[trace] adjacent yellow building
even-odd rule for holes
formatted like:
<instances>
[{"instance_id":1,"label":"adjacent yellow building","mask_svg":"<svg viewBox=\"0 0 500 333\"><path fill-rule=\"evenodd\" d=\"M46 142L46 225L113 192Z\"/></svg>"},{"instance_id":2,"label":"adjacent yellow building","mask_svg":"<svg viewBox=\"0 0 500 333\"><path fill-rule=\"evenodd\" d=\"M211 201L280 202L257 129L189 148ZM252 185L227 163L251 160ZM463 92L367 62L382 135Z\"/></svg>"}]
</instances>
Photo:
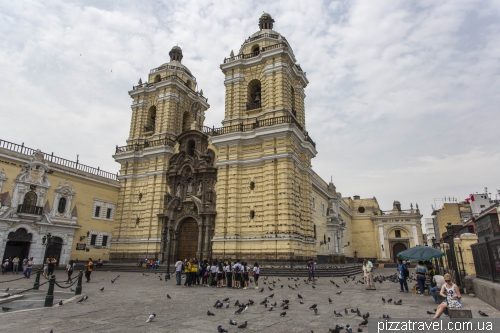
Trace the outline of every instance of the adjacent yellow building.
<instances>
[{"instance_id":1,"label":"adjacent yellow building","mask_svg":"<svg viewBox=\"0 0 500 333\"><path fill-rule=\"evenodd\" d=\"M90 257L107 261L111 243L119 185L116 174L110 173L75 162L67 160L16 144L0 140L0 255L3 259L16 256L23 258L29 256L34 258L35 264L41 264L46 257L56 258L61 266L71 259L85 260ZM47 246L49 233L51 237L50 246Z\"/></svg>"}]
</instances>

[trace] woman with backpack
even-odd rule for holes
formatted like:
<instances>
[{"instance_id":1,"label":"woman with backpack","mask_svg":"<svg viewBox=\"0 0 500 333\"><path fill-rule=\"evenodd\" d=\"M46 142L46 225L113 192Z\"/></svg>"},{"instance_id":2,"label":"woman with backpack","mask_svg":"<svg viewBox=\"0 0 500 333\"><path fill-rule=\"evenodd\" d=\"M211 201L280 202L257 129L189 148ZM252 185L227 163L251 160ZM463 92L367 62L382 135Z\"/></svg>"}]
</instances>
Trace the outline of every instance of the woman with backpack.
<instances>
[{"instance_id":1,"label":"woman with backpack","mask_svg":"<svg viewBox=\"0 0 500 333\"><path fill-rule=\"evenodd\" d=\"M248 288L249 280L249 272L250 268L248 267L246 262L244 262L243 265L242 275L243 283L243 289L247 289Z\"/></svg>"},{"instance_id":2,"label":"woman with backpack","mask_svg":"<svg viewBox=\"0 0 500 333\"><path fill-rule=\"evenodd\" d=\"M230 260L227 262L226 271L226 287L228 288L232 288L233 273L232 270L233 270L231 261Z\"/></svg>"},{"instance_id":3,"label":"woman with backpack","mask_svg":"<svg viewBox=\"0 0 500 333\"><path fill-rule=\"evenodd\" d=\"M409 272L407 268L406 264L403 263L402 259L398 259L398 274L400 286L400 292L404 292L409 293L408 288L407 279L409 275Z\"/></svg>"},{"instance_id":4,"label":"woman with backpack","mask_svg":"<svg viewBox=\"0 0 500 333\"><path fill-rule=\"evenodd\" d=\"M67 265L66 269L68 277L67 284L71 282L71 275L73 274L74 268L75 265L73 260L70 260L70 261Z\"/></svg>"}]
</instances>

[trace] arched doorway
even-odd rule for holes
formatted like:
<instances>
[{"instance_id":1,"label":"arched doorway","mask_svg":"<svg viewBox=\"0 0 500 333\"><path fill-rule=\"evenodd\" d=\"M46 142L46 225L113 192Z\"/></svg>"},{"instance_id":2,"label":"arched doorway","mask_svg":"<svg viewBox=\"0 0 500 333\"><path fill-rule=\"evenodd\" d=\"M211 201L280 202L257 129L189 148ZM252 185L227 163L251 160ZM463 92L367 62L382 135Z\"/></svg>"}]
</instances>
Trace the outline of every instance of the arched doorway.
<instances>
[{"instance_id":1,"label":"arched doorway","mask_svg":"<svg viewBox=\"0 0 500 333\"><path fill-rule=\"evenodd\" d=\"M181 224L179 228L180 235L179 236L178 246L177 257L182 260L191 258L196 257L197 252L198 248L198 225L197 221L193 218L186 218Z\"/></svg>"},{"instance_id":2,"label":"arched doorway","mask_svg":"<svg viewBox=\"0 0 500 333\"><path fill-rule=\"evenodd\" d=\"M407 249L407 246L405 244L401 243L395 243L393 246L393 261L396 262L397 262L397 254Z\"/></svg>"},{"instance_id":3,"label":"arched doorway","mask_svg":"<svg viewBox=\"0 0 500 333\"><path fill-rule=\"evenodd\" d=\"M32 238L32 234L28 233L26 229L22 228L18 228L15 232L10 232L8 235L8 239L5 250L4 255L2 262L7 258L13 258L18 255L21 263L25 257L28 257Z\"/></svg>"},{"instance_id":4,"label":"arched doorway","mask_svg":"<svg viewBox=\"0 0 500 333\"><path fill-rule=\"evenodd\" d=\"M57 260L56 266L60 265L60 256L63 243L63 242L62 238L58 237L53 237L52 242L48 247L45 254L44 261L43 261L44 263L47 258L52 258Z\"/></svg>"}]
</instances>

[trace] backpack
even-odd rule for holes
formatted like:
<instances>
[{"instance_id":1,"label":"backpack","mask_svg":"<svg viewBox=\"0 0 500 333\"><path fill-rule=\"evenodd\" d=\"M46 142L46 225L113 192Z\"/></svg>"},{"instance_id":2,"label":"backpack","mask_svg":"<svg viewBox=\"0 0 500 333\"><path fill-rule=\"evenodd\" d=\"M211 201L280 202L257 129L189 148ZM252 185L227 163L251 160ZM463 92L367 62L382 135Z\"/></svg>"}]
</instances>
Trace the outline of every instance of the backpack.
<instances>
[{"instance_id":1,"label":"backpack","mask_svg":"<svg viewBox=\"0 0 500 333\"><path fill-rule=\"evenodd\" d=\"M409 277L409 271L406 266L407 265L403 265L402 273L405 279Z\"/></svg>"},{"instance_id":2,"label":"backpack","mask_svg":"<svg viewBox=\"0 0 500 333\"><path fill-rule=\"evenodd\" d=\"M240 273L241 269L241 266L239 264L234 266L235 268L235 273Z\"/></svg>"}]
</instances>

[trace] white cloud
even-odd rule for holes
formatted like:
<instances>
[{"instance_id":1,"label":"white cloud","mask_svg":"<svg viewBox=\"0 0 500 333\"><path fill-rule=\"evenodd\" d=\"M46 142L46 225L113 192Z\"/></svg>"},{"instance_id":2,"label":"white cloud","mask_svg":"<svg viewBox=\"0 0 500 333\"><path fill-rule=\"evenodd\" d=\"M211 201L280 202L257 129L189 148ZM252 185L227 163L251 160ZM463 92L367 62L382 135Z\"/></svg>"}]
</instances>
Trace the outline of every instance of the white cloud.
<instances>
[{"instance_id":1,"label":"white cloud","mask_svg":"<svg viewBox=\"0 0 500 333\"><path fill-rule=\"evenodd\" d=\"M219 65L232 50L237 51L244 39L257 30L257 21L263 10L272 14L276 21L275 28L286 37L310 82L306 90L307 128L317 143L319 154L313 162L316 171L327 180L332 173L337 187L345 195L376 196L384 209L390 209L393 200L400 200L404 206L416 201L428 208L434 197L466 194L487 186L500 188L498 168L500 65L498 58L500 51L499 2L443 1L400 2L392 1L362 1L310 2L302 1L250 2L246 1L126 2L5 2L0 4L0 122L4 124L0 138L48 151L72 160L79 154L81 162L116 172L118 166L111 158L115 145L123 145L128 135L131 110L127 91L152 69L168 61L170 48L177 44L183 48L183 63L190 68L211 105L207 113L206 126L219 125L224 116L224 87ZM431 209L423 208L427 216Z\"/></svg>"}]
</instances>

